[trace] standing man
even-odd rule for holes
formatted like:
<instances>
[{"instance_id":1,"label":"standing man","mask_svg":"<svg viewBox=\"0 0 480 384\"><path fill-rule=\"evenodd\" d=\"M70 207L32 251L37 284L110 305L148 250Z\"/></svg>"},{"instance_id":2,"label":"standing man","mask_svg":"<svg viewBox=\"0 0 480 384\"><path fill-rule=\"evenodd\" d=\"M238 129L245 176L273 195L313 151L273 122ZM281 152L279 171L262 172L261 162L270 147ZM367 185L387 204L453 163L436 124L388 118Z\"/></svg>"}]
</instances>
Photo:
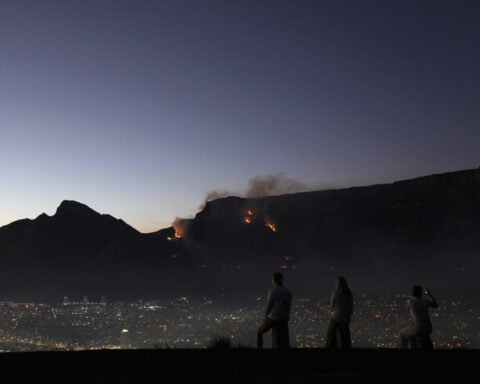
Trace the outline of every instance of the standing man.
<instances>
[{"instance_id":1,"label":"standing man","mask_svg":"<svg viewBox=\"0 0 480 384\"><path fill-rule=\"evenodd\" d=\"M288 322L290 318L290 314L292 298L292 294L290 290L283 285L283 275L278 272L274 273L272 278L273 288L268 292L265 310L265 317L262 323L257 330L257 348L263 348L263 335L271 329L272 329L272 348L289 348L289 337Z\"/></svg>"}]
</instances>

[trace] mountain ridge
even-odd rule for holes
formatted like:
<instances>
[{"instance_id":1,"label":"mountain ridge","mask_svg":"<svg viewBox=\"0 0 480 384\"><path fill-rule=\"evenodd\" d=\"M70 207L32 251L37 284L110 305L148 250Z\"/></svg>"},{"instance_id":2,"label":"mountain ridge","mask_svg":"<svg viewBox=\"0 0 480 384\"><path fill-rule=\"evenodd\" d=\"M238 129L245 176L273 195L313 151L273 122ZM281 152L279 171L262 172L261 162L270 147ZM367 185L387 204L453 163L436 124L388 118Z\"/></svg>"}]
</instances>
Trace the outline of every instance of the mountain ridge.
<instances>
[{"instance_id":1,"label":"mountain ridge","mask_svg":"<svg viewBox=\"0 0 480 384\"><path fill-rule=\"evenodd\" d=\"M252 198L231 196L208 202L194 218L178 220L172 227L145 234L138 231L123 221L107 214L101 214L82 203L71 200L63 200L53 216L42 214L35 219L18 220L0 228L0 288L10 297L30 297L48 291L47 296L73 292L107 293L111 296L136 297L178 293L205 294L228 292L255 292L265 287L265 276L276 270L284 271L290 283L309 291L319 284L326 287L338 273L353 276L353 283L363 287L389 287L399 289L405 284L424 279L440 284L444 280L469 290L473 276L480 268L476 253L480 246L480 170L472 169L424 176L382 184Z\"/></svg>"}]
</instances>

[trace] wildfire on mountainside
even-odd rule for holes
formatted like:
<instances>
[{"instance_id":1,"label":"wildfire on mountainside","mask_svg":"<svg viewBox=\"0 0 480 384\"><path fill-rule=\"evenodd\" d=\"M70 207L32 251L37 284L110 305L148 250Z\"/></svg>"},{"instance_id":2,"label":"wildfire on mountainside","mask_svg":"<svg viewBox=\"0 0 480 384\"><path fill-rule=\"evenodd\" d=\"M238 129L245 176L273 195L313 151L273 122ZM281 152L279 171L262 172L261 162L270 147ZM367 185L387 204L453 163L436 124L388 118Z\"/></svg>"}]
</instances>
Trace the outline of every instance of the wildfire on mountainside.
<instances>
[{"instance_id":1,"label":"wildfire on mountainside","mask_svg":"<svg viewBox=\"0 0 480 384\"><path fill-rule=\"evenodd\" d=\"M252 209L248 209L246 212L246 214L243 220L245 222L243 223L249 224L251 223L254 216L254 211Z\"/></svg>"},{"instance_id":2,"label":"wildfire on mountainside","mask_svg":"<svg viewBox=\"0 0 480 384\"><path fill-rule=\"evenodd\" d=\"M253 209L249 208L245 213L244 217L243 218L243 222L246 224L251 224L255 218L255 212ZM264 217L264 222L266 227L273 232L277 232L277 227L275 223L270 219Z\"/></svg>"},{"instance_id":3,"label":"wildfire on mountainside","mask_svg":"<svg viewBox=\"0 0 480 384\"><path fill-rule=\"evenodd\" d=\"M179 235L176 231L174 235L175 236L167 236L167 240L172 241L178 239L179 239L183 236Z\"/></svg>"},{"instance_id":4,"label":"wildfire on mountainside","mask_svg":"<svg viewBox=\"0 0 480 384\"><path fill-rule=\"evenodd\" d=\"M168 235L167 240L171 241L182 238L184 233L184 230L181 219L177 218L173 223L172 225L175 232L174 231L174 236L169 236Z\"/></svg>"},{"instance_id":5,"label":"wildfire on mountainside","mask_svg":"<svg viewBox=\"0 0 480 384\"><path fill-rule=\"evenodd\" d=\"M276 226L273 222L268 219L264 219L266 227L270 229L271 231L276 232L277 230Z\"/></svg>"}]
</instances>

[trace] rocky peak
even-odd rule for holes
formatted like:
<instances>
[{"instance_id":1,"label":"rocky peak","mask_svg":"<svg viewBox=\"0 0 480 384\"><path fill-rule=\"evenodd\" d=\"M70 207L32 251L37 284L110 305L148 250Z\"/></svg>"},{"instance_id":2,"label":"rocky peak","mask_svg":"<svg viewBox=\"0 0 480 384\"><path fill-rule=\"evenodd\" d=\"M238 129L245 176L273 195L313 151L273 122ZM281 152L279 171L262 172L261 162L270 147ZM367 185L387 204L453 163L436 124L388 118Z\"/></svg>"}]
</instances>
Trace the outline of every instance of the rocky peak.
<instances>
[{"instance_id":1,"label":"rocky peak","mask_svg":"<svg viewBox=\"0 0 480 384\"><path fill-rule=\"evenodd\" d=\"M81 203L75 201L69 200L64 200L56 210L55 216L60 217L72 216L77 217L87 218L91 218L100 216L100 214L87 206Z\"/></svg>"}]
</instances>

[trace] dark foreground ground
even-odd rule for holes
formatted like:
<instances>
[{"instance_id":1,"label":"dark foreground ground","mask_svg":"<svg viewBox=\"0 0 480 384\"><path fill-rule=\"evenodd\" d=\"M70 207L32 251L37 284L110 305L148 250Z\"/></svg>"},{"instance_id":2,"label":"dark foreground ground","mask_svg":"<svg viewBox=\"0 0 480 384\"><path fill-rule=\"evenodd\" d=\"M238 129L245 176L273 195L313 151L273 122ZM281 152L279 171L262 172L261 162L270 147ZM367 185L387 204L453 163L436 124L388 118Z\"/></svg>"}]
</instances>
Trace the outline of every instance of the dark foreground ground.
<instances>
[{"instance_id":1,"label":"dark foreground ground","mask_svg":"<svg viewBox=\"0 0 480 384\"><path fill-rule=\"evenodd\" d=\"M318 349L292 349L287 351L244 349L216 350L211 349L185 350L105 350L104 351L0 353L0 383L119 383L324 383L364 382L373 383L401 383L447 381L454 383L469 377L477 380L480 367L480 350L435 350L431 351L383 349L354 349L347 352Z\"/></svg>"}]
</instances>

